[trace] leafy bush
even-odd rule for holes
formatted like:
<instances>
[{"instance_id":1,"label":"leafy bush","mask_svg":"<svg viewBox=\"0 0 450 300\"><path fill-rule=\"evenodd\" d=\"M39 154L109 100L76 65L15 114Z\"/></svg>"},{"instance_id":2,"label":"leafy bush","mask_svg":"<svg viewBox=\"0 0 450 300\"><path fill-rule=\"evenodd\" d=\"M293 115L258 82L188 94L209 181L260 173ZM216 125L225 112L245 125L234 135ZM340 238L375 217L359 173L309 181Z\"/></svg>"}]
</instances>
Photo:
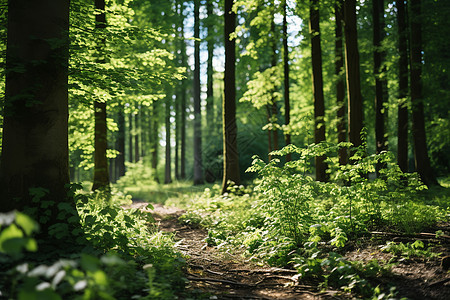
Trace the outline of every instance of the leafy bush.
<instances>
[{"instance_id":1,"label":"leafy bush","mask_svg":"<svg viewBox=\"0 0 450 300\"><path fill-rule=\"evenodd\" d=\"M23 213L14 212L0 216L0 262L9 262L0 268L0 290L2 296L19 299L169 299L176 298L175 293L182 291L185 281L181 269L185 263L180 253L175 252L172 237L153 230L153 220L150 215L136 210L124 210L116 203L123 201L122 195L114 196L107 201L99 194L75 194L79 218L78 231L74 231L73 227L58 225L51 230L50 237L72 236L75 240L74 244L66 243L64 248L57 244L55 249L47 242L41 244L38 251L36 240L31 237L37 228L37 223ZM32 257L26 251L36 251ZM77 246L70 250L73 245Z\"/></svg>"}]
</instances>

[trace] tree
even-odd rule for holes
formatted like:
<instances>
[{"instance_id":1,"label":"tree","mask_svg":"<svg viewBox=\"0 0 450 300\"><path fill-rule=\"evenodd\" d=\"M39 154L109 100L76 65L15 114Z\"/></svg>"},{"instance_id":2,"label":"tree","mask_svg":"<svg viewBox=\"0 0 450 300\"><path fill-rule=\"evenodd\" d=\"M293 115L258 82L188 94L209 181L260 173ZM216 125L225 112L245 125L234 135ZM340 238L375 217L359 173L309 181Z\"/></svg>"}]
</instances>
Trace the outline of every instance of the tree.
<instances>
[{"instance_id":1,"label":"tree","mask_svg":"<svg viewBox=\"0 0 450 300\"><path fill-rule=\"evenodd\" d=\"M278 110L277 97L273 96L276 91L275 88L272 92L271 104L268 108L268 114L270 126L269 131L269 136L272 132L272 139L273 147L268 151L274 151L279 149L278 132ZM270 29L269 36L271 48L271 68L277 68L277 33L275 21L275 12L276 14L275 2L276 1L272 0L269 7L271 20L270 25ZM269 154L269 160L271 157ZM270 135L269 140L270 142Z\"/></svg>"},{"instance_id":2,"label":"tree","mask_svg":"<svg viewBox=\"0 0 450 300\"><path fill-rule=\"evenodd\" d=\"M199 40L200 34L200 15L199 17L200 0L194 0L194 36L196 39L194 43L194 74L193 78L194 90L193 97L194 95L194 185L203 184L204 180L203 178L202 157L202 139L201 116L201 109L200 86L200 44Z\"/></svg>"},{"instance_id":3,"label":"tree","mask_svg":"<svg viewBox=\"0 0 450 300\"><path fill-rule=\"evenodd\" d=\"M139 162L140 158L140 138L139 140L140 133L140 118L139 107L135 114L133 114L134 120L134 126L135 130L134 135L134 161L135 163Z\"/></svg>"},{"instance_id":4,"label":"tree","mask_svg":"<svg viewBox=\"0 0 450 300\"><path fill-rule=\"evenodd\" d=\"M32 1L16 0L8 2L8 23L6 65L6 77L2 153L0 165L0 211L4 212L34 206L29 189L42 188L46 190L43 200L51 201L56 204L66 200L74 207L73 199L68 199L65 185L69 183L68 140L68 48L69 0L48 1L40 0ZM52 212L50 222L56 222L56 205L43 212L38 210L37 215Z\"/></svg>"},{"instance_id":5,"label":"tree","mask_svg":"<svg viewBox=\"0 0 450 300\"><path fill-rule=\"evenodd\" d=\"M232 11L233 4L233 0L225 0L224 12L224 20L225 24L224 29L225 51L225 63L224 86L223 113L223 131L224 171L222 187L222 193L227 192L229 180L240 185L239 156L237 146L236 104L235 68L235 39L230 36L235 31L236 21L236 14Z\"/></svg>"},{"instance_id":6,"label":"tree","mask_svg":"<svg viewBox=\"0 0 450 300\"><path fill-rule=\"evenodd\" d=\"M314 107L314 119L315 123L314 132L314 137L315 143L319 143L325 140L325 122L324 118L325 114L324 96L323 89L322 60L322 54L320 36L320 31L319 0L310 0L310 12L309 25L311 40L311 53L312 67L313 85ZM326 181L326 171L325 156L317 156L315 158L316 180L321 181Z\"/></svg>"},{"instance_id":7,"label":"tree","mask_svg":"<svg viewBox=\"0 0 450 300\"><path fill-rule=\"evenodd\" d=\"M290 93L289 89L290 85L289 80L289 70L290 72L289 63L289 54L288 43L287 20L287 0L282 1L283 11L283 23L282 27L283 35L283 60L284 82L284 93L285 115L284 113L285 119L285 125L288 127L290 123ZM291 136L289 132L285 132L285 141L286 145L291 144ZM289 152L286 156L286 161L291 161L291 155Z\"/></svg>"},{"instance_id":8,"label":"tree","mask_svg":"<svg viewBox=\"0 0 450 300\"><path fill-rule=\"evenodd\" d=\"M416 170L419 174L423 182L427 185L438 185L438 183L434 173L431 167L427 148L425 127L424 108L422 90L422 39L421 16L421 0L410 0L411 14L410 25L411 30L410 35L411 59L410 80L410 87L412 110L412 126L414 145L414 154Z\"/></svg>"},{"instance_id":9,"label":"tree","mask_svg":"<svg viewBox=\"0 0 450 300\"><path fill-rule=\"evenodd\" d=\"M360 67L357 34L356 17L356 0L344 0L344 22L345 44L346 80L347 82L348 106L348 130L349 140L356 148L362 144L361 133L363 126L363 105L361 92L360 71Z\"/></svg>"},{"instance_id":10,"label":"tree","mask_svg":"<svg viewBox=\"0 0 450 300\"><path fill-rule=\"evenodd\" d=\"M106 153L107 151L107 126L106 119L107 117L106 104L105 100L96 99L94 102L94 111L95 127L94 146L95 150L94 155L94 174L92 190L99 190L97 189L109 190L110 180L109 182L108 162ZM105 63L106 59L102 49L105 43L105 40L102 36L102 32L106 27L105 0L95 0L95 8L97 12L95 16L95 27L100 38L97 42L98 56L98 63Z\"/></svg>"},{"instance_id":11,"label":"tree","mask_svg":"<svg viewBox=\"0 0 450 300\"><path fill-rule=\"evenodd\" d=\"M165 102L165 143L166 141L165 150L165 176L164 183L167 184L172 182L171 167L171 127L170 116L171 98L172 96L169 91L166 97Z\"/></svg>"},{"instance_id":12,"label":"tree","mask_svg":"<svg viewBox=\"0 0 450 300\"><path fill-rule=\"evenodd\" d=\"M408 172L408 108L407 104L408 86L408 62L407 39L407 32L406 9L404 0L396 1L397 9L398 37L398 42L399 60L398 65L399 71L398 96L399 100L398 109L398 138L397 159L400 169L404 172Z\"/></svg>"},{"instance_id":13,"label":"tree","mask_svg":"<svg viewBox=\"0 0 450 300\"><path fill-rule=\"evenodd\" d=\"M385 99L385 88L386 90L385 81L381 77L384 70L383 63L383 59L385 55L382 46L384 35L384 0L372 0L373 30L373 41L374 51L373 55L375 83L375 125L376 153L378 154L387 150L387 143L385 135L385 109L384 104L387 99ZM377 166L378 169L381 166Z\"/></svg>"},{"instance_id":14,"label":"tree","mask_svg":"<svg viewBox=\"0 0 450 300\"><path fill-rule=\"evenodd\" d=\"M343 12L343 0L338 0L335 6L335 74L337 78L336 83L336 103L338 108L337 113L337 120L338 142L339 143L347 141L346 135L345 110L345 85L343 75L342 73L344 69L343 46L343 36L342 32ZM347 165L347 149L344 147L340 148L338 153L340 165Z\"/></svg>"},{"instance_id":15,"label":"tree","mask_svg":"<svg viewBox=\"0 0 450 300\"><path fill-rule=\"evenodd\" d=\"M122 108L118 111L117 120L118 131L116 143L116 149L118 153L115 159L116 176L117 178L121 177L125 175L125 116Z\"/></svg>"}]
</instances>

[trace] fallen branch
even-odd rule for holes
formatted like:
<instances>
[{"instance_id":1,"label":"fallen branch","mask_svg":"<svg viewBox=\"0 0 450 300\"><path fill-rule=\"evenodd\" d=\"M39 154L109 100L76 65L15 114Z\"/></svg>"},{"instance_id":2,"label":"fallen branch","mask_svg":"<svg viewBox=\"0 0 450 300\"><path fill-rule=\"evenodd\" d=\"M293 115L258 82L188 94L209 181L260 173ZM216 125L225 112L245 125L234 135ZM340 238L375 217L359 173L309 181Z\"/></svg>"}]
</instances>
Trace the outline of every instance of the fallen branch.
<instances>
[{"instance_id":1,"label":"fallen branch","mask_svg":"<svg viewBox=\"0 0 450 300\"><path fill-rule=\"evenodd\" d=\"M216 282L233 285L240 286L250 287L254 287L254 285L251 285L243 283L232 281L219 279L209 278L203 278L191 277L187 277L188 280L193 281L205 281Z\"/></svg>"},{"instance_id":2,"label":"fallen branch","mask_svg":"<svg viewBox=\"0 0 450 300\"><path fill-rule=\"evenodd\" d=\"M238 269L233 269L229 271L232 272L240 272L259 273L287 273L296 274L299 272L295 270L294 270L278 268L262 269L247 269L242 268Z\"/></svg>"},{"instance_id":3,"label":"fallen branch","mask_svg":"<svg viewBox=\"0 0 450 300\"><path fill-rule=\"evenodd\" d=\"M264 281L268 279L273 279L273 278L277 279L281 279L293 281L295 283L297 283L297 280L291 277L276 275L273 275L265 277L253 285L255 285L256 286L260 284Z\"/></svg>"},{"instance_id":4,"label":"fallen branch","mask_svg":"<svg viewBox=\"0 0 450 300\"><path fill-rule=\"evenodd\" d=\"M397 233L385 232L371 231L370 234L377 235L381 235L399 237L418 238L440 239L438 238L446 239L450 239L450 236L444 234L436 236L438 235L431 233L427 233L407 234Z\"/></svg>"},{"instance_id":5,"label":"fallen branch","mask_svg":"<svg viewBox=\"0 0 450 300\"><path fill-rule=\"evenodd\" d=\"M434 287L445 284L446 283L450 281L450 278L446 278L441 280L440 280L429 285L428 287Z\"/></svg>"}]
</instances>

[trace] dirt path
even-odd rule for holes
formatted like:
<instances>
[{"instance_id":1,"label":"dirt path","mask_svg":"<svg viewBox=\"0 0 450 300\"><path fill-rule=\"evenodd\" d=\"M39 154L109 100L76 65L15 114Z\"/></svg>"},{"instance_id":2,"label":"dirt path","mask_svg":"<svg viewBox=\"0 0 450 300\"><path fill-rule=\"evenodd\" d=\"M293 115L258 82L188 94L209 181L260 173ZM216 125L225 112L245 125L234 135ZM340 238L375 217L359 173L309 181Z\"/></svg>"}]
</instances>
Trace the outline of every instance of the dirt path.
<instances>
[{"instance_id":1,"label":"dirt path","mask_svg":"<svg viewBox=\"0 0 450 300\"><path fill-rule=\"evenodd\" d=\"M299 285L294 277L298 272L291 270L257 266L247 261L241 256L222 252L214 247L209 247L205 241L207 233L204 229L188 227L179 223L177 218L185 212L183 210L152 203L154 210L145 210L152 213L161 231L174 232L176 241L176 246L187 258L186 276L189 281L188 289L195 292L210 294L209 299L300 299L333 299L336 292L332 291L317 293L312 286ZM132 207L144 209L147 203L134 202Z\"/></svg>"},{"instance_id":2,"label":"dirt path","mask_svg":"<svg viewBox=\"0 0 450 300\"><path fill-rule=\"evenodd\" d=\"M186 226L180 223L178 219L184 212L183 210L158 204L153 204L154 210L146 210L147 202L134 202L132 207L152 213L161 231L175 233L176 246L187 259L186 277L189 281L188 290L204 295L209 293L210 299L345 299L349 296L339 292L330 290L323 292L318 292L317 287L299 284L296 278L297 272L291 270L258 266L247 261L241 255L225 253L214 247L209 247L205 241L207 233L204 229ZM450 299L450 276L439 267L439 262L435 260L430 262L401 263L392 269L393 275L388 278L382 278L384 283L393 283L398 287L402 294L411 299ZM386 261L390 259L389 254L382 253L376 248L366 248L347 253L348 259L365 261L376 258Z\"/></svg>"}]
</instances>

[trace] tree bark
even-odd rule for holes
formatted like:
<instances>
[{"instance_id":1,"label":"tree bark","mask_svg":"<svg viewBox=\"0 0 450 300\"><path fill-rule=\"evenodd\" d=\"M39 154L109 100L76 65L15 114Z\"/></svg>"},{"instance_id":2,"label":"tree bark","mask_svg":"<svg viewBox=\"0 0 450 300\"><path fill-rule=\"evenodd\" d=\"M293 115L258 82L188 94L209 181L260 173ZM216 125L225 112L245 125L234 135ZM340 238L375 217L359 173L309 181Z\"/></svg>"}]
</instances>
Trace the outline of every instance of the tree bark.
<instances>
[{"instance_id":1,"label":"tree bark","mask_svg":"<svg viewBox=\"0 0 450 300\"><path fill-rule=\"evenodd\" d=\"M410 0L411 12L411 35L410 39L411 51L411 69L410 74L412 114L412 124L414 145L415 167L422 180L427 186L434 185L439 185L430 164L427 147L425 125L424 110L422 90L422 39L421 16L421 0Z\"/></svg>"},{"instance_id":2,"label":"tree bark","mask_svg":"<svg viewBox=\"0 0 450 300\"><path fill-rule=\"evenodd\" d=\"M194 53L194 76L193 80L194 88L194 146L194 185L199 185L204 183L203 175L202 156L202 139L201 116L201 109L200 86L200 42L197 40L195 40ZM200 37L199 33L200 29L200 18L199 14L200 0L194 0L194 37L198 39Z\"/></svg>"},{"instance_id":3,"label":"tree bark","mask_svg":"<svg viewBox=\"0 0 450 300\"><path fill-rule=\"evenodd\" d=\"M128 125L129 133L128 137L129 149L128 161L132 163L133 161L133 131L134 133L133 126L133 115L131 112L128 116Z\"/></svg>"},{"instance_id":4,"label":"tree bark","mask_svg":"<svg viewBox=\"0 0 450 300\"><path fill-rule=\"evenodd\" d=\"M125 118L124 114L123 109L120 109L117 116L118 120L117 119L118 131L116 145L116 149L118 153L115 159L116 174L117 178L119 178L125 175Z\"/></svg>"},{"instance_id":5,"label":"tree bark","mask_svg":"<svg viewBox=\"0 0 450 300\"><path fill-rule=\"evenodd\" d=\"M386 100L385 97L385 87L384 82L381 77L383 66L384 51L382 49L382 42L384 38L384 0L372 0L373 30L373 41L374 51L373 55L374 65L375 87L375 128L376 150L376 154L380 154L382 152L387 150L387 143L385 135L385 109L384 104ZM377 165L377 171L381 166Z\"/></svg>"},{"instance_id":6,"label":"tree bark","mask_svg":"<svg viewBox=\"0 0 450 300\"><path fill-rule=\"evenodd\" d=\"M69 181L68 138L68 70L69 42L68 37L69 15L69 0L56 1L40 0L33 1L15 0L8 2L8 10L5 95L3 113L3 135L2 154L0 160L0 211L22 210L27 207L36 207L36 203L32 203L32 198L29 194L30 188L45 188L48 192L42 200L52 201L56 204L66 200L75 208L74 200L68 198L65 186ZM50 222L57 222L56 215L57 210L56 206L45 211L52 211ZM52 45L52 41L59 41Z\"/></svg>"},{"instance_id":7,"label":"tree bark","mask_svg":"<svg viewBox=\"0 0 450 300\"><path fill-rule=\"evenodd\" d=\"M181 89L180 110L180 179L186 179L186 92L185 87L186 85L185 80L183 80ZM181 49L181 63L182 67L187 66L186 57L186 44L184 40L182 40ZM184 38L184 20L182 20L180 26L181 24L181 38Z\"/></svg>"},{"instance_id":8,"label":"tree bark","mask_svg":"<svg viewBox=\"0 0 450 300\"><path fill-rule=\"evenodd\" d=\"M109 191L110 187L110 182L109 178L107 153L107 125L106 121L107 115L106 106L106 102L101 102L97 100L94 103L94 115L95 123L94 146L95 150L94 157L94 174L92 190L94 191L100 189ZM96 23L95 26L96 30L101 31L106 28L105 1L103 0L95 0L95 8L97 11L95 18ZM98 63L106 63L104 56L103 49L105 42L103 38L97 45L99 57Z\"/></svg>"},{"instance_id":9,"label":"tree bark","mask_svg":"<svg viewBox=\"0 0 450 300\"><path fill-rule=\"evenodd\" d=\"M134 127L135 131L134 136L134 161L135 163L139 162L140 158L140 142L139 138L140 128L140 120L139 111L137 111L135 115L134 113Z\"/></svg>"},{"instance_id":10,"label":"tree bark","mask_svg":"<svg viewBox=\"0 0 450 300\"><path fill-rule=\"evenodd\" d=\"M224 95L223 104L223 127L224 171L222 187L222 194L227 192L229 182L231 181L236 184L240 184L239 156L238 152L237 143L236 107L235 65L235 39L230 40L230 34L235 31L236 21L236 15L232 10L233 0L225 0L224 13L225 26L224 27L225 51Z\"/></svg>"},{"instance_id":11,"label":"tree bark","mask_svg":"<svg viewBox=\"0 0 450 300\"><path fill-rule=\"evenodd\" d=\"M313 85L314 107L314 116L315 124L314 133L315 143L317 144L325 140L325 124L324 120L325 112L323 86L322 61L322 57L320 31L319 0L310 0L310 12L309 27L311 38L311 52ZM315 156L315 168L316 180L324 182L327 180L326 171L325 156Z\"/></svg>"},{"instance_id":12,"label":"tree bark","mask_svg":"<svg viewBox=\"0 0 450 300\"><path fill-rule=\"evenodd\" d=\"M158 140L159 142L158 133L158 103L155 101L152 105L151 115L150 120L150 137L149 135L151 154L151 166L155 182L159 183L159 180L157 172L158 160Z\"/></svg>"},{"instance_id":13,"label":"tree bark","mask_svg":"<svg viewBox=\"0 0 450 300\"><path fill-rule=\"evenodd\" d=\"M338 143L345 142L347 141L347 134L345 116L346 118L345 107L345 84L342 72L343 72L344 68L343 47L343 36L342 32L343 12L343 0L339 0L335 7L335 74L337 78L336 85L336 103L338 107L337 114L337 123L338 139ZM339 161L340 165L347 165L347 149L343 147L340 148L338 153Z\"/></svg>"},{"instance_id":14,"label":"tree bark","mask_svg":"<svg viewBox=\"0 0 450 300\"><path fill-rule=\"evenodd\" d=\"M362 146L361 132L363 128L363 105L361 92L360 73L360 68L358 46L356 20L356 0L344 0L344 23L345 45L346 71L346 76L348 100L348 129L349 141L356 147Z\"/></svg>"},{"instance_id":15,"label":"tree bark","mask_svg":"<svg viewBox=\"0 0 450 300\"><path fill-rule=\"evenodd\" d=\"M207 24L208 39L207 40L207 50L208 54L207 63L207 87L206 110L206 124L208 132L208 138L210 138L213 131L215 127L214 122L214 109L213 76L214 71L213 66L214 44L213 36L214 34L212 21L215 16L213 13L213 7L211 1L206 1L207 15L208 15Z\"/></svg>"},{"instance_id":16,"label":"tree bark","mask_svg":"<svg viewBox=\"0 0 450 300\"><path fill-rule=\"evenodd\" d=\"M172 182L171 167L171 136L170 115L171 97L170 93L166 96L165 107L165 138L166 142L165 151L165 176L164 183L167 184Z\"/></svg>"},{"instance_id":17,"label":"tree bark","mask_svg":"<svg viewBox=\"0 0 450 300\"><path fill-rule=\"evenodd\" d=\"M285 125L288 127L290 123L290 96L289 89L290 85L289 80L289 70L290 72L289 63L289 54L288 43L287 20L287 0L284 0L282 4L283 6L283 29L282 27L283 35L283 48L284 52L283 59L284 81L284 93L285 115ZM287 145L291 144L291 137L289 132L285 132L285 144ZM292 155L290 153L286 155L286 162L292 161Z\"/></svg>"},{"instance_id":18,"label":"tree bark","mask_svg":"<svg viewBox=\"0 0 450 300\"><path fill-rule=\"evenodd\" d=\"M408 34L407 30L406 9L406 4L402 1L396 1L397 9L398 36L399 66L399 92L398 96L399 100L398 111L398 140L397 159L400 169L404 172L408 172L408 108L407 104L408 88L408 62L407 39Z\"/></svg>"}]
</instances>

